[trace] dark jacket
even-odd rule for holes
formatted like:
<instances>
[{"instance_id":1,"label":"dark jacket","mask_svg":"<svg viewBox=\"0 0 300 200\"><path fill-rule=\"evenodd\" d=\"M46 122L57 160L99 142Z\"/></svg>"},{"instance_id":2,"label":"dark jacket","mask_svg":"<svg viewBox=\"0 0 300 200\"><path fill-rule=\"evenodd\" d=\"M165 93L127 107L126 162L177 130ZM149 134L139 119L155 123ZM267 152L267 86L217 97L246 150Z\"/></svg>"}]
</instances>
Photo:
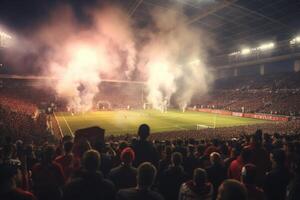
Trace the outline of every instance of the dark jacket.
<instances>
[{"instance_id":1,"label":"dark jacket","mask_svg":"<svg viewBox=\"0 0 300 200\"><path fill-rule=\"evenodd\" d=\"M111 181L104 179L102 173L98 172L92 173L87 172L82 174L81 178L76 178L70 182L70 183L65 186L64 191L63 200L107 200L109 199L114 200L115 198L116 190L114 185Z\"/></svg>"},{"instance_id":2,"label":"dark jacket","mask_svg":"<svg viewBox=\"0 0 300 200\"><path fill-rule=\"evenodd\" d=\"M132 147L135 153L135 157L134 166L136 167L140 165L141 163L146 162L150 162L156 166L156 167L158 166L159 156L157 151L151 142L142 140L139 140L134 143L133 143Z\"/></svg>"},{"instance_id":3,"label":"dark jacket","mask_svg":"<svg viewBox=\"0 0 300 200\"><path fill-rule=\"evenodd\" d=\"M208 177L209 182L211 182L213 186L214 191L213 198L216 198L218 190L218 189L220 185L227 177L227 173L226 169L223 165L219 164L215 164L210 167L206 169Z\"/></svg>"},{"instance_id":4,"label":"dark jacket","mask_svg":"<svg viewBox=\"0 0 300 200\"><path fill-rule=\"evenodd\" d=\"M137 169L131 166L128 166L121 164L117 167L112 169L109 174L108 177L115 185L117 190L121 189L130 188L136 186L136 181Z\"/></svg>"},{"instance_id":5,"label":"dark jacket","mask_svg":"<svg viewBox=\"0 0 300 200\"><path fill-rule=\"evenodd\" d=\"M286 195L286 190L289 183L289 174L288 170L283 167L281 168L276 168L271 171L268 174L267 172L266 178L263 189L264 189L267 199L268 200L284 200Z\"/></svg>"},{"instance_id":6,"label":"dark jacket","mask_svg":"<svg viewBox=\"0 0 300 200\"><path fill-rule=\"evenodd\" d=\"M121 190L117 193L116 200L163 200L164 198L158 193L154 191L150 190L140 190L136 188L132 188L128 189L125 189Z\"/></svg>"},{"instance_id":7,"label":"dark jacket","mask_svg":"<svg viewBox=\"0 0 300 200\"><path fill-rule=\"evenodd\" d=\"M178 198L179 191L180 187L183 182L187 181L187 175L182 166L171 166L163 172L160 178L159 183L159 190L162 194L166 200L173 200Z\"/></svg>"}]
</instances>

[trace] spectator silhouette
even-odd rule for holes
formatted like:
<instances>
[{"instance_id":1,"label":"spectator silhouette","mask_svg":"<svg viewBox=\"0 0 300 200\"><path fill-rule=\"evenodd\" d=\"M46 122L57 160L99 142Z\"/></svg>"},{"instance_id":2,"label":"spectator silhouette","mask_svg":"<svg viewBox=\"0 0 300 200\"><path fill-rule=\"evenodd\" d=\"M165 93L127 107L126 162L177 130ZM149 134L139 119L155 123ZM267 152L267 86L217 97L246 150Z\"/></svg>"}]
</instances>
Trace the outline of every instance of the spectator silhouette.
<instances>
[{"instance_id":1,"label":"spectator silhouette","mask_svg":"<svg viewBox=\"0 0 300 200\"><path fill-rule=\"evenodd\" d=\"M71 177L72 173L76 170L79 169L79 165L77 163L79 162L75 158L72 152L73 148L73 143L72 141L68 141L63 144L64 154L65 155L57 156L59 157L55 158L55 162L56 162L61 165L62 168L66 179L67 180Z\"/></svg>"},{"instance_id":2,"label":"spectator silhouette","mask_svg":"<svg viewBox=\"0 0 300 200\"><path fill-rule=\"evenodd\" d=\"M300 160L299 158L300 152L296 152L298 153L298 158L295 158L295 160L293 160L292 169L293 174L293 178L288 186L287 191L287 200L296 200L300 199L300 189L299 191L300 185ZM299 148L298 151L300 150ZM299 146L299 143L298 144Z\"/></svg>"},{"instance_id":3,"label":"spectator silhouette","mask_svg":"<svg viewBox=\"0 0 300 200\"><path fill-rule=\"evenodd\" d=\"M83 168L83 172L79 177L72 180L65 186L64 191L64 195L63 200L87 200L85 199L94 200L99 200L104 199L102 200L114 199L116 191L114 185L111 181L104 179L102 173L98 171L99 167L100 167L101 161L100 155L97 151L93 150L89 150L84 153L82 162Z\"/></svg>"},{"instance_id":4,"label":"spectator silhouette","mask_svg":"<svg viewBox=\"0 0 300 200\"><path fill-rule=\"evenodd\" d=\"M193 177L193 173L194 169L196 169L197 168L199 163L198 160L195 155L195 149L193 145L189 144L188 147L188 154L186 158L184 160L183 165L186 172L189 178L192 178Z\"/></svg>"},{"instance_id":5,"label":"spectator silhouette","mask_svg":"<svg viewBox=\"0 0 300 200\"><path fill-rule=\"evenodd\" d=\"M263 200L265 199L265 195L262 189L256 186L256 182L257 170L256 166L252 164L246 164L242 169L241 181L245 186L247 190L248 196L248 200Z\"/></svg>"},{"instance_id":6,"label":"spectator silhouette","mask_svg":"<svg viewBox=\"0 0 300 200\"><path fill-rule=\"evenodd\" d=\"M56 200L61 198L62 194L62 193L61 189L65 182L63 171L60 165L53 161L55 150L53 146L49 145L48 145L43 148L43 149L41 162L34 165L32 173L33 189L34 192L38 199L45 200Z\"/></svg>"},{"instance_id":7,"label":"spectator silhouette","mask_svg":"<svg viewBox=\"0 0 300 200\"><path fill-rule=\"evenodd\" d=\"M227 178L227 174L226 169L223 164L221 159L221 155L219 153L215 152L213 152L212 154L211 152L210 158L211 166L206 169L208 176L208 180L212 183L214 191L213 198L214 199L215 199L217 195L217 191L222 182Z\"/></svg>"},{"instance_id":8,"label":"spectator silhouette","mask_svg":"<svg viewBox=\"0 0 300 200\"><path fill-rule=\"evenodd\" d=\"M205 170L200 168L198 168L194 170L193 179L182 184L180 189L179 196L178 200L199 200L197 199L206 200L211 200L213 197L213 187L211 183L207 181L207 174Z\"/></svg>"},{"instance_id":9,"label":"spectator silhouette","mask_svg":"<svg viewBox=\"0 0 300 200\"><path fill-rule=\"evenodd\" d=\"M286 157L284 151L280 149L276 149L271 153L270 158L270 159L272 163L272 170L266 174L266 178L265 183L263 188L266 194L267 199L270 200L284 200L286 195L286 189L289 182L289 179L290 175L288 170L285 166L285 161Z\"/></svg>"},{"instance_id":10,"label":"spectator silhouette","mask_svg":"<svg viewBox=\"0 0 300 200\"><path fill-rule=\"evenodd\" d=\"M178 197L180 187L183 182L187 180L187 175L182 165L182 157L181 153L175 151L172 155L172 163L169 167L169 168L164 171L161 176L159 182L159 189L162 194L166 200L170 200L177 199Z\"/></svg>"},{"instance_id":11,"label":"spectator silhouette","mask_svg":"<svg viewBox=\"0 0 300 200\"><path fill-rule=\"evenodd\" d=\"M248 148L251 152L251 158L250 162L256 166L257 172L257 179L256 181L259 186L262 186L263 183L265 178L266 172L270 170L271 164L269 160L269 154L263 146L262 143L262 132L261 130L257 130L255 134L251 136L251 138L250 145L244 148Z\"/></svg>"},{"instance_id":12,"label":"spectator silhouette","mask_svg":"<svg viewBox=\"0 0 300 200\"><path fill-rule=\"evenodd\" d=\"M122 189L128 188L136 186L136 181L137 169L132 166L132 163L135 158L135 154L133 150L129 147L126 147L121 153L120 158L122 163L118 166L112 169L109 174L109 178L115 185L117 190Z\"/></svg>"},{"instance_id":13,"label":"spectator silhouette","mask_svg":"<svg viewBox=\"0 0 300 200\"><path fill-rule=\"evenodd\" d=\"M141 124L138 130L138 135L139 139L134 142L133 141L132 147L135 153L136 158L135 159L134 166L140 166L138 165L144 162L150 162L156 166L158 166L159 156L157 150L156 150L151 142L147 141L148 136L149 138L150 132L150 127L146 124Z\"/></svg>"},{"instance_id":14,"label":"spectator silhouette","mask_svg":"<svg viewBox=\"0 0 300 200\"><path fill-rule=\"evenodd\" d=\"M22 176L19 170L15 166L10 163L1 163L0 166L0 199L7 200L36 200L35 196L31 193L27 191L25 191L18 187L16 183L21 182Z\"/></svg>"},{"instance_id":15,"label":"spectator silhouette","mask_svg":"<svg viewBox=\"0 0 300 200\"><path fill-rule=\"evenodd\" d=\"M158 193L152 190L151 189L151 185L152 186L155 180L156 174L157 172L155 166L148 162L145 162L140 165L137 170L137 186L134 188L120 190L117 194L116 199L119 200L163 200L163 197Z\"/></svg>"},{"instance_id":16,"label":"spectator silhouette","mask_svg":"<svg viewBox=\"0 0 300 200\"><path fill-rule=\"evenodd\" d=\"M225 180L220 186L218 192L217 200L247 200L247 191L244 185L239 182L239 181L232 179L227 179L229 180Z\"/></svg>"},{"instance_id":17,"label":"spectator silhouette","mask_svg":"<svg viewBox=\"0 0 300 200\"><path fill-rule=\"evenodd\" d=\"M249 163L251 158L251 150L247 148L243 148L241 153L239 157L238 155L238 158L231 162L230 166L228 170L228 178L234 179L240 181L241 175L241 171L243 166Z\"/></svg>"}]
</instances>

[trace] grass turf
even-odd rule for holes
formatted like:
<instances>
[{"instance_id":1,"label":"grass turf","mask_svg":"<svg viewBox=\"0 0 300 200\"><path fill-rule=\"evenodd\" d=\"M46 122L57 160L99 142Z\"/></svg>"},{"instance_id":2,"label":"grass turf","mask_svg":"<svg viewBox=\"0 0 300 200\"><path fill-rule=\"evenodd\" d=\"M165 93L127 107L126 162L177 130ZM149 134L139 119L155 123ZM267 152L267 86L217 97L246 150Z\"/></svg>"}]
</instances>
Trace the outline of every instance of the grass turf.
<instances>
[{"instance_id":1,"label":"grass turf","mask_svg":"<svg viewBox=\"0 0 300 200\"><path fill-rule=\"evenodd\" d=\"M122 110L120 111L105 111L89 112L81 114L76 114L73 116L69 113L55 113L64 136L74 133L78 129L96 125L106 129L106 135L110 135L130 134L136 133L138 126L143 123L150 125L152 133L159 132L179 130L195 130L199 123L200 128L217 127L225 127L256 124L270 122L265 120L229 116L198 112L188 111L184 113L174 110L169 111L165 114L155 110L129 110L131 111Z\"/></svg>"}]
</instances>

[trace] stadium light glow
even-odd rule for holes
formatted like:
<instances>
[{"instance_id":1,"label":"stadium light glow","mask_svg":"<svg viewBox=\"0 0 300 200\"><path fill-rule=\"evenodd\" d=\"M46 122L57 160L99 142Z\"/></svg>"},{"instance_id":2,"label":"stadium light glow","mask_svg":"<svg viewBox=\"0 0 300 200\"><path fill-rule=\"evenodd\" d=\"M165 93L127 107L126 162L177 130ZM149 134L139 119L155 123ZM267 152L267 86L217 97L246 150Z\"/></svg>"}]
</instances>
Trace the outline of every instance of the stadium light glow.
<instances>
[{"instance_id":1,"label":"stadium light glow","mask_svg":"<svg viewBox=\"0 0 300 200\"><path fill-rule=\"evenodd\" d=\"M242 55L246 55L257 52L258 51L264 51L272 49L275 47L275 43L271 42L267 43L264 43L257 47L253 48L244 48L239 51L236 51L229 54L229 56L237 56L241 54ZM300 44L300 36L294 39L295 41L299 41Z\"/></svg>"},{"instance_id":2,"label":"stadium light glow","mask_svg":"<svg viewBox=\"0 0 300 200\"><path fill-rule=\"evenodd\" d=\"M249 48L245 48L241 50L241 54L243 55L246 55L251 53L251 49Z\"/></svg>"},{"instance_id":3,"label":"stadium light glow","mask_svg":"<svg viewBox=\"0 0 300 200\"><path fill-rule=\"evenodd\" d=\"M291 46L292 45L296 45L294 44L300 43L300 36L298 36L294 38L290 41Z\"/></svg>"},{"instance_id":4,"label":"stadium light glow","mask_svg":"<svg viewBox=\"0 0 300 200\"><path fill-rule=\"evenodd\" d=\"M272 41L271 43L267 43L263 44L258 47L257 46L257 50L263 50L261 51L272 49L276 46L275 45Z\"/></svg>"},{"instance_id":5,"label":"stadium light glow","mask_svg":"<svg viewBox=\"0 0 300 200\"><path fill-rule=\"evenodd\" d=\"M4 32L1 32L0 30L0 37L2 37L8 39L12 39L12 37L8 34Z\"/></svg>"},{"instance_id":6,"label":"stadium light glow","mask_svg":"<svg viewBox=\"0 0 300 200\"><path fill-rule=\"evenodd\" d=\"M237 52L233 52L228 55L230 56L235 56L241 54L241 51L235 51Z\"/></svg>"}]
</instances>

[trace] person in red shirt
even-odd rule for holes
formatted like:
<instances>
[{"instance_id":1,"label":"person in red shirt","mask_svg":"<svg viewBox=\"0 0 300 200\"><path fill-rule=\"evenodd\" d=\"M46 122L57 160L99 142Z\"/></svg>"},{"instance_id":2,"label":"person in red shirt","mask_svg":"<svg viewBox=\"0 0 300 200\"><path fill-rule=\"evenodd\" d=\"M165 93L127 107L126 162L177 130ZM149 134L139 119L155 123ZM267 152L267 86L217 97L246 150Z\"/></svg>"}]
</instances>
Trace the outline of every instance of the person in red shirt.
<instances>
[{"instance_id":1,"label":"person in red shirt","mask_svg":"<svg viewBox=\"0 0 300 200\"><path fill-rule=\"evenodd\" d=\"M63 144L64 154L64 155L59 156L55 158L55 162L61 165L63 171L65 176L66 180L70 180L69 179L74 171L75 170L79 169L80 166L79 166L77 161L74 156L72 152L73 147L73 143L72 141L68 141Z\"/></svg>"},{"instance_id":2,"label":"person in red shirt","mask_svg":"<svg viewBox=\"0 0 300 200\"><path fill-rule=\"evenodd\" d=\"M47 200L53 200L60 199L62 195L61 192L61 187L64 185L65 181L64 174L61 166L52 160L55 152L54 147L50 145L49 145L45 147L44 148L42 154L42 160L41 162L34 165L32 173L33 189L34 192L38 199Z\"/></svg>"},{"instance_id":3,"label":"person in red shirt","mask_svg":"<svg viewBox=\"0 0 300 200\"><path fill-rule=\"evenodd\" d=\"M238 158L231 162L231 163L228 170L228 178L234 179L240 181L241 175L242 167L250 162L251 156L251 151L248 149L244 148L241 153L239 157L238 155Z\"/></svg>"},{"instance_id":4,"label":"person in red shirt","mask_svg":"<svg viewBox=\"0 0 300 200\"><path fill-rule=\"evenodd\" d=\"M255 182L256 180L257 172L257 168L255 165L251 164L246 164L242 169L241 181L245 186L247 190L248 196L248 200L263 200L265 199L265 195L262 189L256 186Z\"/></svg>"}]
</instances>

